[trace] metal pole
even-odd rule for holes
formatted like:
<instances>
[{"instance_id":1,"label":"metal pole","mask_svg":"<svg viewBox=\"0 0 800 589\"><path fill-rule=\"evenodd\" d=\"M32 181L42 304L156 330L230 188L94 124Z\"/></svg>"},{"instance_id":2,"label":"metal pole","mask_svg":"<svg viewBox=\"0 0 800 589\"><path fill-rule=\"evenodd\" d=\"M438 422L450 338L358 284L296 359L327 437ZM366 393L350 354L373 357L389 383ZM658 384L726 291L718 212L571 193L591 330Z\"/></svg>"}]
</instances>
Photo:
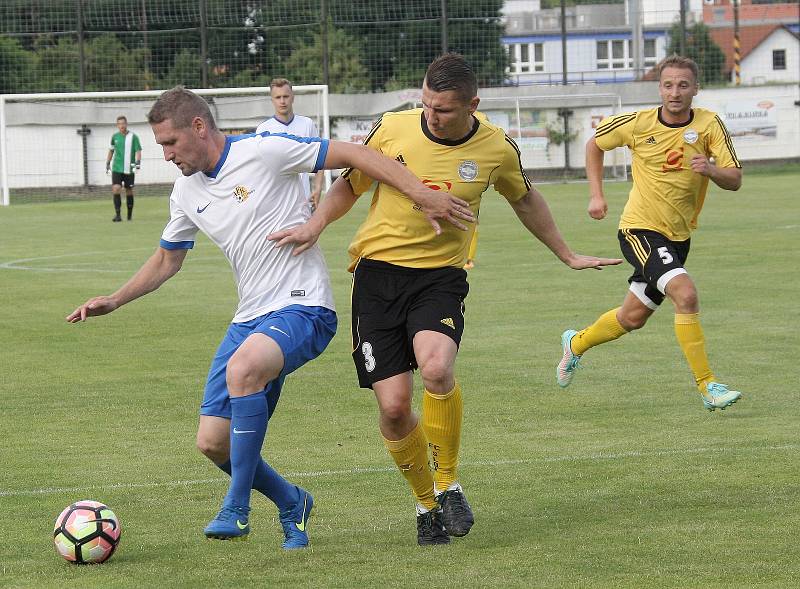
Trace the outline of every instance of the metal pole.
<instances>
[{"instance_id":1,"label":"metal pole","mask_svg":"<svg viewBox=\"0 0 800 589\"><path fill-rule=\"evenodd\" d=\"M208 73L208 42L207 19L207 11L206 0L199 0L200 20L200 38L201 74L201 84L203 88L209 88Z\"/></svg>"},{"instance_id":2,"label":"metal pole","mask_svg":"<svg viewBox=\"0 0 800 589\"><path fill-rule=\"evenodd\" d=\"M150 70L151 63L150 62L151 54L148 41L147 19L146 0L141 0L141 6L140 25L143 35L143 46L146 52L146 58L145 65L148 70Z\"/></svg>"},{"instance_id":3,"label":"metal pole","mask_svg":"<svg viewBox=\"0 0 800 589\"><path fill-rule=\"evenodd\" d=\"M629 17L631 21L632 33L632 44L634 80L641 80L643 73L643 65L644 61L643 56L643 37L641 0L629 0Z\"/></svg>"},{"instance_id":4,"label":"metal pole","mask_svg":"<svg viewBox=\"0 0 800 589\"><path fill-rule=\"evenodd\" d=\"M90 133L91 135L91 129L86 124L82 124L80 129L75 132L81 136L82 142L83 168L84 184L85 188L89 186L89 171L88 142L87 138Z\"/></svg>"},{"instance_id":5,"label":"metal pole","mask_svg":"<svg viewBox=\"0 0 800 589\"><path fill-rule=\"evenodd\" d=\"M83 0L78 0L77 5L77 22L78 47L79 55L79 87L80 91L85 91L85 49L84 45L85 41L84 27Z\"/></svg>"},{"instance_id":6,"label":"metal pole","mask_svg":"<svg viewBox=\"0 0 800 589\"><path fill-rule=\"evenodd\" d=\"M10 204L10 196L8 170L7 130L6 125L6 103L5 96L0 95L0 183L2 186L2 194L0 198L0 205L7 206Z\"/></svg>"},{"instance_id":7,"label":"metal pole","mask_svg":"<svg viewBox=\"0 0 800 589\"><path fill-rule=\"evenodd\" d=\"M564 174L566 177L571 168L569 146L570 142L569 133L569 118L573 113L572 109L564 108L559 108L557 112L563 118L564 136L564 155L565 159Z\"/></svg>"},{"instance_id":8,"label":"metal pole","mask_svg":"<svg viewBox=\"0 0 800 589\"><path fill-rule=\"evenodd\" d=\"M733 44L734 52L734 61L735 85L738 86L741 84L740 61L741 61L740 38L739 17L739 0L733 0L734 34L734 40Z\"/></svg>"},{"instance_id":9,"label":"metal pole","mask_svg":"<svg viewBox=\"0 0 800 589\"><path fill-rule=\"evenodd\" d=\"M567 55L567 40L566 17L566 0L561 0L560 6L561 22L562 67L562 84L567 86L568 80Z\"/></svg>"},{"instance_id":10,"label":"metal pole","mask_svg":"<svg viewBox=\"0 0 800 589\"><path fill-rule=\"evenodd\" d=\"M448 32L447 28L448 24L447 0L441 0L440 4L441 6L441 50L442 54L448 53Z\"/></svg>"},{"instance_id":11,"label":"metal pole","mask_svg":"<svg viewBox=\"0 0 800 589\"><path fill-rule=\"evenodd\" d=\"M321 26L322 76L323 85L329 86L330 82L329 77L329 57L328 34L328 15L327 0L320 0Z\"/></svg>"},{"instance_id":12,"label":"metal pole","mask_svg":"<svg viewBox=\"0 0 800 589\"><path fill-rule=\"evenodd\" d=\"M679 53L682 57L686 55L687 34L686 25L686 11L685 0L680 0L680 24L679 47Z\"/></svg>"}]
</instances>

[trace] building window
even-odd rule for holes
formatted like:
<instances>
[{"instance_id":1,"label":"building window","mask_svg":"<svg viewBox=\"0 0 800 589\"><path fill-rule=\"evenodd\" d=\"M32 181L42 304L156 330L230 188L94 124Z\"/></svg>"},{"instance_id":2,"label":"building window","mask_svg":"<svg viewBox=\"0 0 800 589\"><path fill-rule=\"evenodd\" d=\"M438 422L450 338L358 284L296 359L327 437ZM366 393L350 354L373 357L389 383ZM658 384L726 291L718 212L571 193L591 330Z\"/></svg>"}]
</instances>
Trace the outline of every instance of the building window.
<instances>
[{"instance_id":1,"label":"building window","mask_svg":"<svg viewBox=\"0 0 800 589\"><path fill-rule=\"evenodd\" d=\"M509 45L509 51L511 59L510 74L521 74L545 71L544 56L544 48L542 43L515 43Z\"/></svg>"},{"instance_id":2,"label":"building window","mask_svg":"<svg viewBox=\"0 0 800 589\"><path fill-rule=\"evenodd\" d=\"M649 67L653 67L657 64L656 53L656 39L645 39L644 42L643 52L644 54L644 66Z\"/></svg>"},{"instance_id":3,"label":"building window","mask_svg":"<svg viewBox=\"0 0 800 589\"><path fill-rule=\"evenodd\" d=\"M772 62L773 70L786 70L786 49L780 49L778 50L773 50L772 55Z\"/></svg>"},{"instance_id":4,"label":"building window","mask_svg":"<svg viewBox=\"0 0 800 589\"><path fill-rule=\"evenodd\" d=\"M624 69L632 67L632 63L630 47L630 40L605 40L596 42L597 54L597 69Z\"/></svg>"},{"instance_id":5,"label":"building window","mask_svg":"<svg viewBox=\"0 0 800 589\"><path fill-rule=\"evenodd\" d=\"M597 41L596 45L597 51L597 69L632 69L634 58L633 53L632 42L629 38L628 40L609 40ZM645 39L643 45L644 67L653 67L657 64L656 51L656 39Z\"/></svg>"}]
</instances>

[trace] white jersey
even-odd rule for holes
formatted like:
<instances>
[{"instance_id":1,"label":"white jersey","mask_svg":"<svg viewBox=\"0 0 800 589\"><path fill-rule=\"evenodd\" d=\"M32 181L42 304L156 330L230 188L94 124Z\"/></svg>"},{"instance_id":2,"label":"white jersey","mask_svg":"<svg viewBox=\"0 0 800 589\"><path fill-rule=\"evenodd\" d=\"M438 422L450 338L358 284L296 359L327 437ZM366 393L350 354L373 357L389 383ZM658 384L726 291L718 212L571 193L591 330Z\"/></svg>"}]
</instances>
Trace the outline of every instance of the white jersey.
<instances>
[{"instance_id":1,"label":"white jersey","mask_svg":"<svg viewBox=\"0 0 800 589\"><path fill-rule=\"evenodd\" d=\"M297 256L292 256L292 247L277 247L266 238L270 233L305 223L312 214L298 173L316 171L324 165L329 141L317 138L302 138L285 134L262 133L227 137L224 150L215 169L210 172L199 172L176 180L170 199L170 219L163 231L160 246L166 249L191 249L198 230L206 234L224 253L232 266L238 290L239 304L232 323L243 322L290 305L320 306L335 310L327 267L322 253L317 245Z\"/></svg>"},{"instance_id":2,"label":"white jersey","mask_svg":"<svg viewBox=\"0 0 800 589\"><path fill-rule=\"evenodd\" d=\"M311 118L300 115L293 115L292 119L287 123L285 123L274 116L262 122L256 129L256 133L267 131L271 133L288 133L300 137L318 137L319 133L317 127ZM305 173L301 175L303 179L303 185L307 198L311 192L309 175Z\"/></svg>"}]
</instances>

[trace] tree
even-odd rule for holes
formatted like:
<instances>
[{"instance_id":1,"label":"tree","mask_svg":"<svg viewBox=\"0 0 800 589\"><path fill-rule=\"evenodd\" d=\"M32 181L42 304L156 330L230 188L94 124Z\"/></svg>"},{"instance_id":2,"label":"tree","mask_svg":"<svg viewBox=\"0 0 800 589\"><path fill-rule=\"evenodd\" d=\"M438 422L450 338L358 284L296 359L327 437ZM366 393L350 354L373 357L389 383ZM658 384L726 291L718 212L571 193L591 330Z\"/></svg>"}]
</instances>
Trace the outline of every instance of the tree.
<instances>
[{"instance_id":1,"label":"tree","mask_svg":"<svg viewBox=\"0 0 800 589\"><path fill-rule=\"evenodd\" d=\"M369 77L367 68L363 65L357 42L342 30L329 27L328 37L329 59L329 86L331 91L342 93L355 93L369 90ZM294 49L285 64L285 70L290 73L294 84L317 84L322 83L322 42L320 34L315 34L312 43L304 43Z\"/></svg>"},{"instance_id":2,"label":"tree","mask_svg":"<svg viewBox=\"0 0 800 589\"><path fill-rule=\"evenodd\" d=\"M16 39L0 36L0 73L0 94L11 93L19 93L27 91L31 88L32 82L31 76L33 61L31 54L23 49Z\"/></svg>"},{"instance_id":3,"label":"tree","mask_svg":"<svg viewBox=\"0 0 800 589\"><path fill-rule=\"evenodd\" d=\"M700 83L704 85L726 83L726 79L724 70L725 56L723 52L711 37L708 27L702 23L698 23L686 29L685 57L691 58L698 64L700 71ZM675 23L670 30L669 52L679 53L680 43L681 30L680 23Z\"/></svg>"}]
</instances>

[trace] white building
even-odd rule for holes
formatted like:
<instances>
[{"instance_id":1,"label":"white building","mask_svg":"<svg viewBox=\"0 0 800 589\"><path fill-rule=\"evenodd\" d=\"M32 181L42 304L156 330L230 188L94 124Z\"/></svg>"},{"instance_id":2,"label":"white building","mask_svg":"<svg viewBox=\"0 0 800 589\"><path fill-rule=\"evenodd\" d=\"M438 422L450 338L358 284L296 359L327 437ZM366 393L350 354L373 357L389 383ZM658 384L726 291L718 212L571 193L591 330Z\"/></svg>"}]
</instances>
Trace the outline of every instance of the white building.
<instances>
[{"instance_id":1,"label":"white building","mask_svg":"<svg viewBox=\"0 0 800 589\"><path fill-rule=\"evenodd\" d=\"M643 41L643 60L641 72L634 72L634 50L630 0L626 0L625 4L602 4L569 6L565 10L567 78L569 83L601 83L631 81L639 78L666 56L669 28L680 19L680 0L639 0L640 19ZM507 0L503 8L506 34L503 38L511 59L508 75L514 85L542 84L560 84L563 80L561 21L560 9L541 9L541 0ZM702 18L702 0L690 0L687 12L687 25Z\"/></svg>"},{"instance_id":2,"label":"white building","mask_svg":"<svg viewBox=\"0 0 800 589\"><path fill-rule=\"evenodd\" d=\"M800 82L800 38L785 27L781 26L775 29L747 54L741 60L740 65L741 83L749 85L783 82Z\"/></svg>"}]
</instances>

